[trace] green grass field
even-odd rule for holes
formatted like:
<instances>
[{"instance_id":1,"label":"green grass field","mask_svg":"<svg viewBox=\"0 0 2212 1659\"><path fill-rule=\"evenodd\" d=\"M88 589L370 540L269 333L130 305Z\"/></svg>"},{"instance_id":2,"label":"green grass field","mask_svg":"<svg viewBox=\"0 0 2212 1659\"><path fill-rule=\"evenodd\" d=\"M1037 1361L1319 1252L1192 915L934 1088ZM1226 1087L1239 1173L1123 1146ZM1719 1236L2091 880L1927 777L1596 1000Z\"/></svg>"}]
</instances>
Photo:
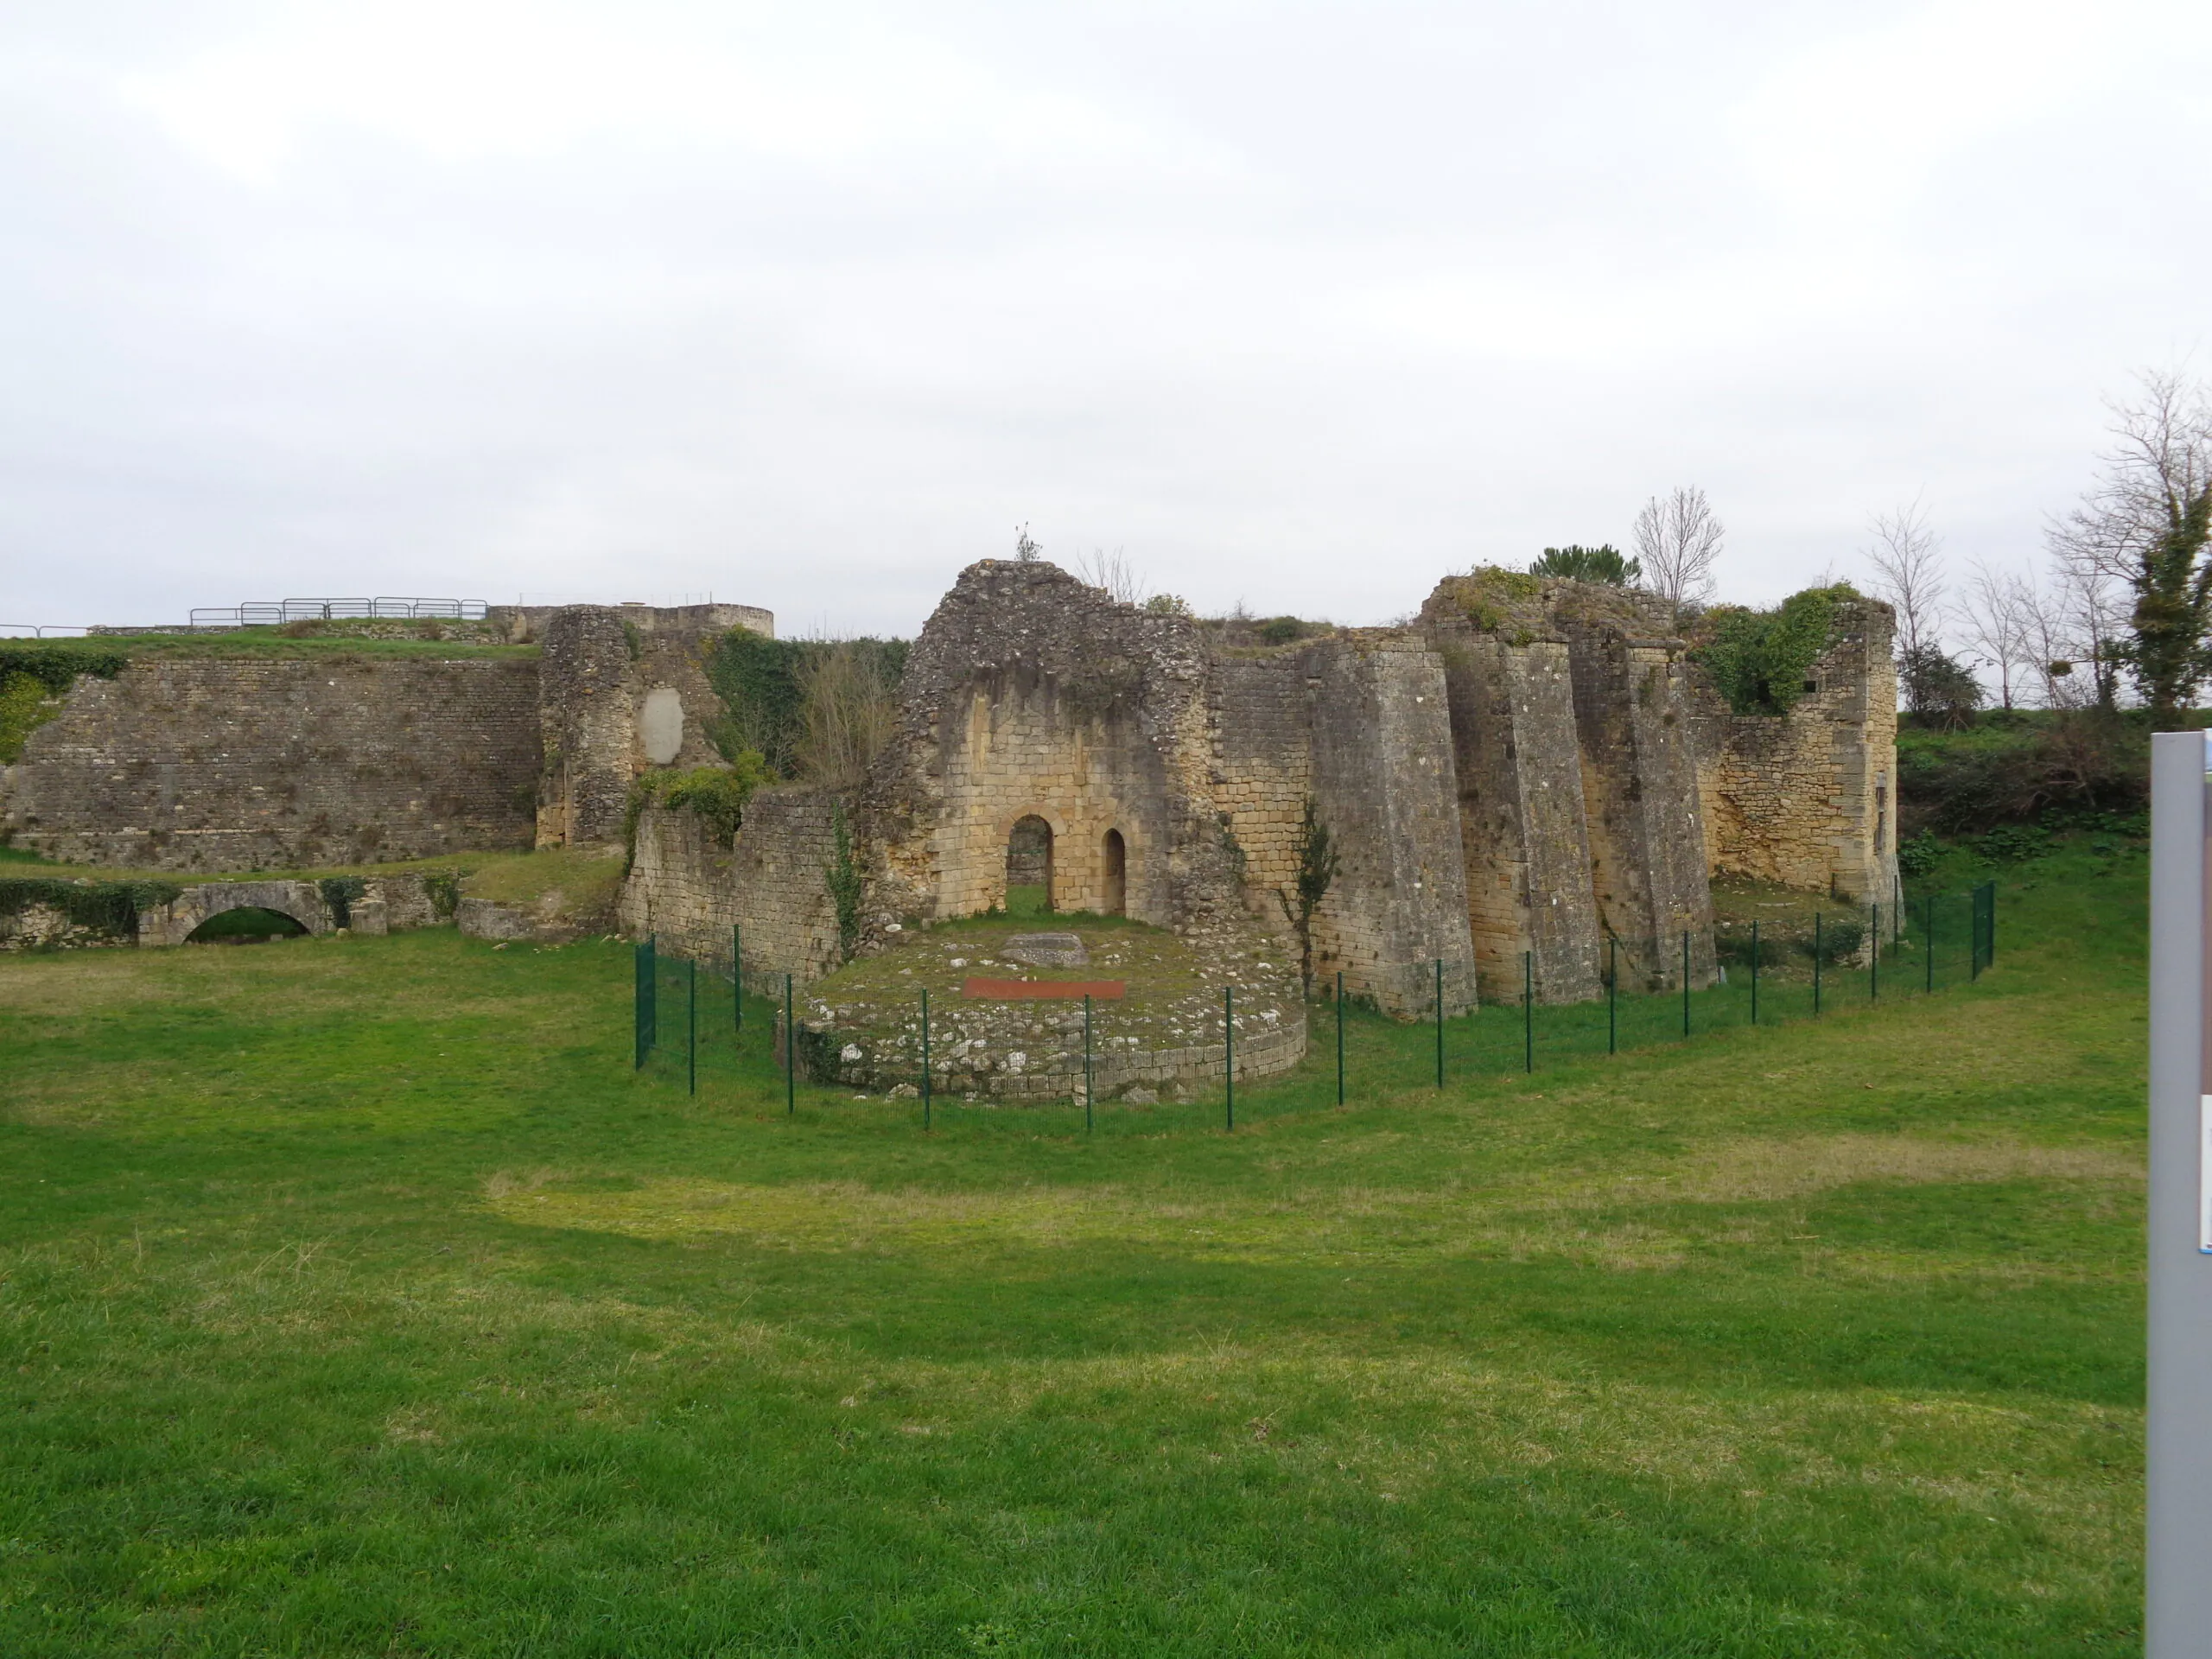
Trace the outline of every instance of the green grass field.
<instances>
[{"instance_id":1,"label":"green grass field","mask_svg":"<svg viewBox=\"0 0 2212 1659\"><path fill-rule=\"evenodd\" d=\"M2007 874L1997 970L1938 994L1836 1001L1825 1019L1672 1038L1663 998L1618 1058L1558 1041L1522 1077L1516 1010L1453 1023L1449 1087L1433 1088L1432 1033L1354 1016L1352 1106L1335 1109L1328 1017L1305 1073L1241 1097L1233 1137L1211 1104L1081 1111L939 1104L926 1137L914 1104L800 1089L795 1116L763 1049L765 1004L688 1093L665 1052L633 1074L627 948L496 949L449 933L0 960L0 1654L2125 1655L2139 1648L2143 858L2079 846Z\"/></svg>"}]
</instances>

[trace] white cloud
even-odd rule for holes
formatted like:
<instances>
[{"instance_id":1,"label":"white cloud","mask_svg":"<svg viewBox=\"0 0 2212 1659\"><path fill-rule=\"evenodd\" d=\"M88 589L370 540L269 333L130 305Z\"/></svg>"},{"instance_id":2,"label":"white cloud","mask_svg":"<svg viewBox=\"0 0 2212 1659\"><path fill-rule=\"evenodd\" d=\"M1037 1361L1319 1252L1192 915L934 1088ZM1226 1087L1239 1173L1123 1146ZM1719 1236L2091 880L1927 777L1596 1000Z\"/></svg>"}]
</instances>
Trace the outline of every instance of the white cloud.
<instances>
[{"instance_id":1,"label":"white cloud","mask_svg":"<svg viewBox=\"0 0 2212 1659\"><path fill-rule=\"evenodd\" d=\"M1704 483L1732 528L1726 579L1745 597L1774 595L1853 552L1869 512L1925 487L1957 552L2030 557L2042 513L2076 489L2101 423L2098 392L2197 343L2212 236L2204 154L2209 24L2192 6L1785 8L1724 0L1652 7L1184 4L1088 10L988 3L183 5L118 0L9 12L0 35L0 611L66 621L326 588L722 594L839 626L912 629L953 571L1031 522L1052 554L1115 546L1194 600L1381 619L1411 608L1445 568L1625 534L1638 501L1679 481Z\"/></svg>"}]
</instances>

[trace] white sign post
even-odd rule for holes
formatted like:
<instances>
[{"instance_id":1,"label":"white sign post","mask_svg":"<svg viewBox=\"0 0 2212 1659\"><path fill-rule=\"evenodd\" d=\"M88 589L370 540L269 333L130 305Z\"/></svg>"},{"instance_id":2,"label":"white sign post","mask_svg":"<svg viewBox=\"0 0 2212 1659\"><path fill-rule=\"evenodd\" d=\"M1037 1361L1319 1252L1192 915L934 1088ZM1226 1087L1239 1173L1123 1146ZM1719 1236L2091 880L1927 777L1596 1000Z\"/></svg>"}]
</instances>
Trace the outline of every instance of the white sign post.
<instances>
[{"instance_id":1,"label":"white sign post","mask_svg":"<svg viewBox=\"0 0 2212 1659\"><path fill-rule=\"evenodd\" d=\"M2212 1652L2212 1016L2209 1016L2212 846L2212 734L2191 732L2153 735L2149 1154L2146 1588L2145 1659L2192 1659Z\"/></svg>"}]
</instances>

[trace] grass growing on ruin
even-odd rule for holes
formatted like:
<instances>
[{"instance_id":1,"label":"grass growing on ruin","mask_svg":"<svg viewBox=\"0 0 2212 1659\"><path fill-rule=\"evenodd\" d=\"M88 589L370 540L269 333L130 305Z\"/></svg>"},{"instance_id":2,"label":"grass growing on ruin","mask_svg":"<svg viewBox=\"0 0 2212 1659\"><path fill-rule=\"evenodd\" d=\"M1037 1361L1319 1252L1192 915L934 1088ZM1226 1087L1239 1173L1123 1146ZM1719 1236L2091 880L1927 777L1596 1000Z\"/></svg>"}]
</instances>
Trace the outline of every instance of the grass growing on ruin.
<instances>
[{"instance_id":1,"label":"grass growing on ruin","mask_svg":"<svg viewBox=\"0 0 2212 1659\"><path fill-rule=\"evenodd\" d=\"M487 658L535 658L541 653L537 645L489 643L475 638L379 638L339 626L323 635L288 632L279 627L255 627L198 633L112 634L94 636L82 644L139 658L285 660L289 659L343 660L349 658L435 660Z\"/></svg>"},{"instance_id":2,"label":"grass growing on ruin","mask_svg":"<svg viewBox=\"0 0 2212 1659\"><path fill-rule=\"evenodd\" d=\"M1328 1109L1325 1040L1305 1076L1251 1096L1234 1137L1206 1105L1103 1112L942 1106L926 1139L912 1107L802 1090L794 1117L757 1039L690 1097L665 1065L630 1071L629 952L613 945L498 950L447 933L0 960L0 1652L79 1653L2120 1655L2139 1647L2142 860L2074 849L2008 873L1999 970L1970 987L1622 1056L1547 1062L1532 1080L1466 1063L1442 1093L1423 1080L1430 1033L1354 1017L1366 1062L1351 1110Z\"/></svg>"}]
</instances>

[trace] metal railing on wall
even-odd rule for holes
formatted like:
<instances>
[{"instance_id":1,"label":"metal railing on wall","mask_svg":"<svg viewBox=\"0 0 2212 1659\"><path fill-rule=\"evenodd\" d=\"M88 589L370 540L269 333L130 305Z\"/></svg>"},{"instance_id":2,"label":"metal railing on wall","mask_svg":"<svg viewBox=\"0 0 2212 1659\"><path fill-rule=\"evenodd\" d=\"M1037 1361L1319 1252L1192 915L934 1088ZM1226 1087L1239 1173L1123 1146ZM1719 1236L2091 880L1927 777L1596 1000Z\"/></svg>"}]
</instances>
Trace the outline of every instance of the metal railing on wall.
<instances>
[{"instance_id":1,"label":"metal railing on wall","mask_svg":"<svg viewBox=\"0 0 2212 1659\"><path fill-rule=\"evenodd\" d=\"M487 613L486 601L442 598L378 596L375 597L294 597L275 601L248 601L232 607L199 607L190 613L190 624L194 628L269 626L307 620L482 620Z\"/></svg>"}]
</instances>

